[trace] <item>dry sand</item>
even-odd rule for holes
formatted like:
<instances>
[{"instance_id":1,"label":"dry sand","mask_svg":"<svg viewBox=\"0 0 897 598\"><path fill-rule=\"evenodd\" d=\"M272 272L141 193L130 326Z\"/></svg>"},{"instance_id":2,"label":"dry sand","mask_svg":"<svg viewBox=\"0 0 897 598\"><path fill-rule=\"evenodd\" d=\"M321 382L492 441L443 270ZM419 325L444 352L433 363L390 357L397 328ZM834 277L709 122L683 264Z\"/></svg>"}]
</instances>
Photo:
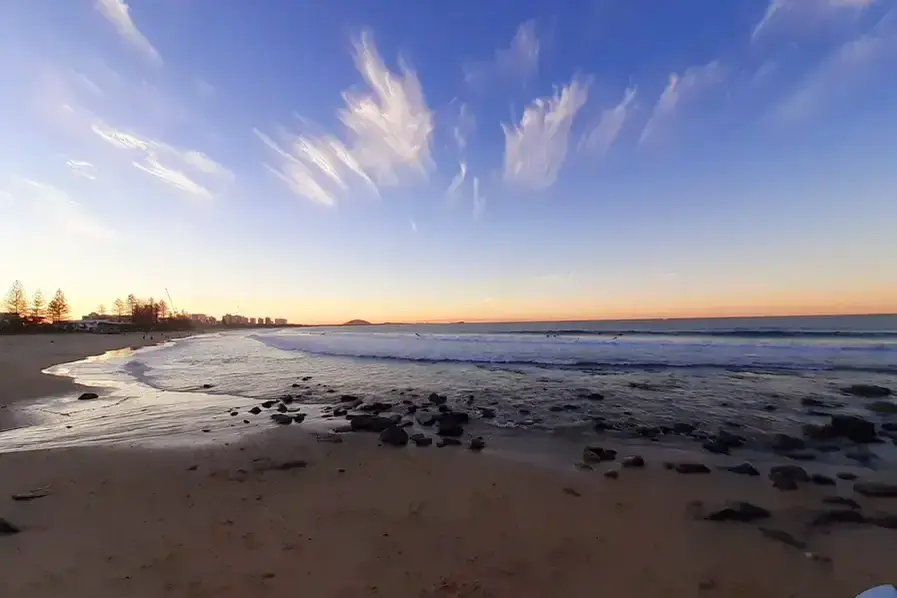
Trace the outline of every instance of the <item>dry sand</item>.
<instances>
[{"instance_id":1,"label":"dry sand","mask_svg":"<svg viewBox=\"0 0 897 598\"><path fill-rule=\"evenodd\" d=\"M646 470L623 470L618 480L605 479L599 471L558 471L508 461L460 448L379 448L373 436L349 435L341 444L321 443L297 426L274 429L243 444L192 451L92 448L0 454L0 515L21 528L21 533L0 537L0 594L3 598L328 596L451 597L571 597L620 596L671 598L696 596L850 598L869 586L895 581L894 552L897 530L840 525L823 532L805 524L828 490L811 486L791 493L774 490L767 480L717 472L703 476L681 476L650 461ZM710 505L729 499L748 500L773 511L773 518L761 524L790 532L831 561L806 558L803 551L763 536L755 524L699 522L691 514L695 499ZM858 498L867 513L897 509L897 502ZM78 356L55 348L50 356L33 349L41 366ZM27 502L11 501L11 494L47 487L49 495ZM308 467L271 471L269 463L306 459ZM4 351L0 380L15 358Z\"/></svg>"}]
</instances>

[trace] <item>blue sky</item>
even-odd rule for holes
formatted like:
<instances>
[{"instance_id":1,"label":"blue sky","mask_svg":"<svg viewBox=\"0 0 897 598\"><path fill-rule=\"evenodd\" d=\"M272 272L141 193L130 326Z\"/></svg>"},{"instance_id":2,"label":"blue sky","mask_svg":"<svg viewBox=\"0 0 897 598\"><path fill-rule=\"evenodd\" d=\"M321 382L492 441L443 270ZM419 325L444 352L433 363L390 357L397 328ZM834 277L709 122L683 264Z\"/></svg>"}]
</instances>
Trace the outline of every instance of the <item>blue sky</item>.
<instances>
[{"instance_id":1,"label":"blue sky","mask_svg":"<svg viewBox=\"0 0 897 598\"><path fill-rule=\"evenodd\" d=\"M294 321L510 319L897 311L897 0L642 0L438 2L139 0L36 0L6 5L0 27L0 194L6 250L0 258L0 274L48 294L62 286L78 314L130 293L160 297L169 288L176 307L195 312L282 316Z\"/></svg>"}]
</instances>

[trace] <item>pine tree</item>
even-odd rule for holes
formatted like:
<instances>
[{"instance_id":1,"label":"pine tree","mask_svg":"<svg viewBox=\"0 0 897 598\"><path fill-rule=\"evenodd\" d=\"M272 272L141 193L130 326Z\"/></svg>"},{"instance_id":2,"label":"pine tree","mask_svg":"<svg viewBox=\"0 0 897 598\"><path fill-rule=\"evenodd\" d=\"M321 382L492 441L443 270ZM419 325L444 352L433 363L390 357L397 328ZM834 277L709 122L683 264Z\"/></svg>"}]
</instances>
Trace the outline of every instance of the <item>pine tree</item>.
<instances>
[{"instance_id":1,"label":"pine tree","mask_svg":"<svg viewBox=\"0 0 897 598\"><path fill-rule=\"evenodd\" d=\"M66 318L70 311L70 309L64 294L61 289L58 289L53 298L48 305L48 314L54 323L62 321Z\"/></svg>"},{"instance_id":2,"label":"pine tree","mask_svg":"<svg viewBox=\"0 0 897 598\"><path fill-rule=\"evenodd\" d=\"M6 311L19 317L23 317L27 314L28 306L28 301L23 286L20 281L16 280L11 287L7 295L6 302Z\"/></svg>"},{"instance_id":3,"label":"pine tree","mask_svg":"<svg viewBox=\"0 0 897 598\"><path fill-rule=\"evenodd\" d=\"M42 321L46 315L46 302L40 290L37 290L34 294L32 300L30 315L33 321L38 322Z\"/></svg>"},{"instance_id":4,"label":"pine tree","mask_svg":"<svg viewBox=\"0 0 897 598\"><path fill-rule=\"evenodd\" d=\"M125 315L126 311L126 307L124 302L118 297L114 302L113 306L116 316L121 317Z\"/></svg>"}]
</instances>

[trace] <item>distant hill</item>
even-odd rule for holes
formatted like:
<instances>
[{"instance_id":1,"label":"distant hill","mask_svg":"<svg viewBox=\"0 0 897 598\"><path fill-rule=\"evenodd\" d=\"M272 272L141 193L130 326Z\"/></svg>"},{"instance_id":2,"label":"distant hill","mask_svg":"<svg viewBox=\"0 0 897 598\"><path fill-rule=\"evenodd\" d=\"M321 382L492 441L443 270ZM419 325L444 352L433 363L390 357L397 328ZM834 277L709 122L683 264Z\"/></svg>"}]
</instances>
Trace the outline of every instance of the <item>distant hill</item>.
<instances>
[{"instance_id":1,"label":"distant hill","mask_svg":"<svg viewBox=\"0 0 897 598\"><path fill-rule=\"evenodd\" d=\"M344 326L366 326L373 325L368 321L360 319L353 319L341 325Z\"/></svg>"}]
</instances>

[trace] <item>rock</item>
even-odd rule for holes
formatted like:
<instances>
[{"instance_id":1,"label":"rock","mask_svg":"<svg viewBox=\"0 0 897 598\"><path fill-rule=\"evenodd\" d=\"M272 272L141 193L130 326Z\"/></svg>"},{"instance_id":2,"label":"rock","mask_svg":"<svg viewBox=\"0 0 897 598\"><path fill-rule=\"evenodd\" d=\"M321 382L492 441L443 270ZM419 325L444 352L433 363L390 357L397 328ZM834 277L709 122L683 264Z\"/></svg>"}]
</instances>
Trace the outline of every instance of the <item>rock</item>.
<instances>
[{"instance_id":1,"label":"rock","mask_svg":"<svg viewBox=\"0 0 897 598\"><path fill-rule=\"evenodd\" d=\"M281 413L285 413L287 410L286 404L281 403L277 405L276 410Z\"/></svg>"},{"instance_id":2,"label":"rock","mask_svg":"<svg viewBox=\"0 0 897 598\"><path fill-rule=\"evenodd\" d=\"M674 468L677 473L684 474L708 474L712 471L706 465L699 463L694 463L684 462L675 464Z\"/></svg>"},{"instance_id":3,"label":"rock","mask_svg":"<svg viewBox=\"0 0 897 598\"><path fill-rule=\"evenodd\" d=\"M840 472L836 474L836 477L842 480L851 481L858 479L856 475L850 472Z\"/></svg>"},{"instance_id":4,"label":"rock","mask_svg":"<svg viewBox=\"0 0 897 598\"><path fill-rule=\"evenodd\" d=\"M830 510L817 514L810 523L811 526L824 526L839 523L855 523L859 524L867 522L865 516L860 512L856 510Z\"/></svg>"},{"instance_id":5,"label":"rock","mask_svg":"<svg viewBox=\"0 0 897 598\"><path fill-rule=\"evenodd\" d=\"M811 481L813 484L827 486L833 486L837 484L834 479L828 476L821 474L811 474Z\"/></svg>"},{"instance_id":6,"label":"rock","mask_svg":"<svg viewBox=\"0 0 897 598\"><path fill-rule=\"evenodd\" d=\"M849 459L853 460L863 465L867 465L877 458L877 456L867 449L863 450L857 449L853 450L845 451L844 456Z\"/></svg>"},{"instance_id":7,"label":"rock","mask_svg":"<svg viewBox=\"0 0 897 598\"><path fill-rule=\"evenodd\" d=\"M592 392L584 396L585 399L591 401L600 401L604 400L604 396L600 393L596 392Z\"/></svg>"},{"instance_id":8,"label":"rock","mask_svg":"<svg viewBox=\"0 0 897 598\"><path fill-rule=\"evenodd\" d=\"M588 463L580 461L581 462L578 462L574 463L574 468L575 467L580 470L587 471L592 471L593 469L592 465Z\"/></svg>"},{"instance_id":9,"label":"rock","mask_svg":"<svg viewBox=\"0 0 897 598\"><path fill-rule=\"evenodd\" d=\"M409 440L409 436L404 428L396 425L392 425L381 432L379 438L382 443L394 446L406 446Z\"/></svg>"},{"instance_id":10,"label":"rock","mask_svg":"<svg viewBox=\"0 0 897 598\"><path fill-rule=\"evenodd\" d=\"M745 462L738 465L725 468L729 472L741 475L755 476L759 476L759 473L755 467L751 464L747 462Z\"/></svg>"},{"instance_id":11,"label":"rock","mask_svg":"<svg viewBox=\"0 0 897 598\"><path fill-rule=\"evenodd\" d=\"M45 497L49 495L49 491L42 489L21 493L13 494L11 497L13 501L29 501Z\"/></svg>"},{"instance_id":12,"label":"rock","mask_svg":"<svg viewBox=\"0 0 897 598\"><path fill-rule=\"evenodd\" d=\"M308 414L300 413L293 416L294 422L298 424L298 423L302 423L305 419L307 415Z\"/></svg>"},{"instance_id":13,"label":"rock","mask_svg":"<svg viewBox=\"0 0 897 598\"><path fill-rule=\"evenodd\" d=\"M288 425L293 423L293 417L282 413L275 413L270 416L273 421L278 424L284 425Z\"/></svg>"},{"instance_id":14,"label":"rock","mask_svg":"<svg viewBox=\"0 0 897 598\"><path fill-rule=\"evenodd\" d=\"M619 475L619 471L615 469L606 470L603 474L604 477L610 479L618 479Z\"/></svg>"},{"instance_id":15,"label":"rock","mask_svg":"<svg viewBox=\"0 0 897 598\"><path fill-rule=\"evenodd\" d=\"M414 433L409 438L416 446L421 447L426 447L432 445L433 439L421 433Z\"/></svg>"},{"instance_id":16,"label":"rock","mask_svg":"<svg viewBox=\"0 0 897 598\"><path fill-rule=\"evenodd\" d=\"M558 405L552 405L549 409L550 412L560 412L564 410L562 406Z\"/></svg>"},{"instance_id":17,"label":"rock","mask_svg":"<svg viewBox=\"0 0 897 598\"><path fill-rule=\"evenodd\" d=\"M352 418L350 421L352 431L374 432L379 433L395 424L392 419L376 415L360 415Z\"/></svg>"},{"instance_id":18,"label":"rock","mask_svg":"<svg viewBox=\"0 0 897 598\"><path fill-rule=\"evenodd\" d=\"M786 479L801 483L810 481L810 477L804 468L796 465L779 465L771 468L768 475L769 479L774 481L777 479Z\"/></svg>"},{"instance_id":19,"label":"rock","mask_svg":"<svg viewBox=\"0 0 897 598\"><path fill-rule=\"evenodd\" d=\"M312 376L305 376L301 378L301 382L302 381L306 382L312 380Z\"/></svg>"},{"instance_id":20,"label":"rock","mask_svg":"<svg viewBox=\"0 0 897 598\"><path fill-rule=\"evenodd\" d=\"M307 466L307 462L303 460L288 460L275 465L272 469L283 470L287 470L304 468Z\"/></svg>"},{"instance_id":21,"label":"rock","mask_svg":"<svg viewBox=\"0 0 897 598\"><path fill-rule=\"evenodd\" d=\"M481 451L486 447L486 443L482 437L477 437L470 440L469 449L475 451Z\"/></svg>"},{"instance_id":22,"label":"rock","mask_svg":"<svg viewBox=\"0 0 897 598\"><path fill-rule=\"evenodd\" d=\"M855 492L864 496L880 498L897 498L897 484L884 483L878 482L856 482L853 487Z\"/></svg>"},{"instance_id":23,"label":"rock","mask_svg":"<svg viewBox=\"0 0 897 598\"><path fill-rule=\"evenodd\" d=\"M99 398L99 394L92 392L86 392L81 394L78 398L78 400L91 400Z\"/></svg>"},{"instance_id":24,"label":"rock","mask_svg":"<svg viewBox=\"0 0 897 598\"><path fill-rule=\"evenodd\" d=\"M432 426L436 423L436 419L435 415L429 412L419 412L415 414L415 419L419 425L426 427Z\"/></svg>"},{"instance_id":25,"label":"rock","mask_svg":"<svg viewBox=\"0 0 897 598\"><path fill-rule=\"evenodd\" d=\"M866 409L875 413L888 414L897 414L897 403L887 401L879 400L878 401L874 401L866 405Z\"/></svg>"},{"instance_id":26,"label":"rock","mask_svg":"<svg viewBox=\"0 0 897 598\"><path fill-rule=\"evenodd\" d=\"M301 385L297 383L294 383L290 386L293 388L299 388Z\"/></svg>"},{"instance_id":27,"label":"rock","mask_svg":"<svg viewBox=\"0 0 897 598\"><path fill-rule=\"evenodd\" d=\"M882 515L868 518L866 522L880 527L890 529L897 529L897 515Z\"/></svg>"},{"instance_id":28,"label":"rock","mask_svg":"<svg viewBox=\"0 0 897 598\"><path fill-rule=\"evenodd\" d=\"M838 436L830 424L823 425L815 424L805 424L802 428L803 435L807 438L814 441L828 441Z\"/></svg>"},{"instance_id":29,"label":"rock","mask_svg":"<svg viewBox=\"0 0 897 598\"><path fill-rule=\"evenodd\" d=\"M716 440L721 443L723 443L731 448L735 448L743 446L747 440L743 437L728 431L729 430L722 429L717 433Z\"/></svg>"},{"instance_id":30,"label":"rock","mask_svg":"<svg viewBox=\"0 0 897 598\"><path fill-rule=\"evenodd\" d=\"M339 397L339 402L347 403L350 402L354 402L359 400L358 398L352 395L343 395Z\"/></svg>"},{"instance_id":31,"label":"rock","mask_svg":"<svg viewBox=\"0 0 897 598\"><path fill-rule=\"evenodd\" d=\"M842 388L842 392L856 396L867 398L881 398L890 396L892 391L888 388L876 385L862 384L857 384Z\"/></svg>"},{"instance_id":32,"label":"rock","mask_svg":"<svg viewBox=\"0 0 897 598\"><path fill-rule=\"evenodd\" d=\"M206 383L202 385L203 390L204 389L208 389L213 388L214 385L209 383Z\"/></svg>"},{"instance_id":33,"label":"rock","mask_svg":"<svg viewBox=\"0 0 897 598\"><path fill-rule=\"evenodd\" d=\"M710 440L702 444L703 448L708 451L715 454L723 454L728 455L730 448L727 444L719 442L718 440Z\"/></svg>"},{"instance_id":34,"label":"rock","mask_svg":"<svg viewBox=\"0 0 897 598\"><path fill-rule=\"evenodd\" d=\"M772 539L801 550L806 549L806 543L797 539L790 534L781 530L759 527L761 534L768 538Z\"/></svg>"},{"instance_id":35,"label":"rock","mask_svg":"<svg viewBox=\"0 0 897 598\"><path fill-rule=\"evenodd\" d=\"M694 432L695 426L691 424L683 422L676 422L672 427L672 433L680 435L688 435Z\"/></svg>"},{"instance_id":36,"label":"rock","mask_svg":"<svg viewBox=\"0 0 897 598\"><path fill-rule=\"evenodd\" d=\"M579 405L568 403L562 406L563 409L567 411L575 411L580 409Z\"/></svg>"},{"instance_id":37,"label":"rock","mask_svg":"<svg viewBox=\"0 0 897 598\"><path fill-rule=\"evenodd\" d=\"M20 533L20 529L4 518L0 518L0 536L17 534Z\"/></svg>"},{"instance_id":38,"label":"rock","mask_svg":"<svg viewBox=\"0 0 897 598\"><path fill-rule=\"evenodd\" d=\"M715 510L704 516L704 519L710 521L728 521L749 522L767 518L771 515L769 511L763 508L747 502L732 502L719 509Z\"/></svg>"},{"instance_id":39,"label":"rock","mask_svg":"<svg viewBox=\"0 0 897 598\"><path fill-rule=\"evenodd\" d=\"M839 496L829 496L823 498L822 501L825 504L829 504L848 507L854 509L860 509L861 505L855 500L851 498Z\"/></svg>"},{"instance_id":40,"label":"rock","mask_svg":"<svg viewBox=\"0 0 897 598\"><path fill-rule=\"evenodd\" d=\"M787 435L788 434L775 434L772 439L771 443L771 447L773 451L785 452L790 451L800 450L805 448L805 443L803 439Z\"/></svg>"},{"instance_id":41,"label":"rock","mask_svg":"<svg viewBox=\"0 0 897 598\"><path fill-rule=\"evenodd\" d=\"M437 417L437 433L441 436L450 436L455 437L463 435L464 431L462 424L467 422L469 418L466 413L450 412L446 412Z\"/></svg>"},{"instance_id":42,"label":"rock","mask_svg":"<svg viewBox=\"0 0 897 598\"><path fill-rule=\"evenodd\" d=\"M875 425L871 422L857 416L841 415L832 415L830 424L834 434L840 437L845 437L855 442L862 443L869 443L876 440L876 432Z\"/></svg>"},{"instance_id":43,"label":"rock","mask_svg":"<svg viewBox=\"0 0 897 598\"><path fill-rule=\"evenodd\" d=\"M801 405L807 407L825 407L827 406L826 402L820 399L809 397L805 397L801 399Z\"/></svg>"},{"instance_id":44,"label":"rock","mask_svg":"<svg viewBox=\"0 0 897 598\"><path fill-rule=\"evenodd\" d=\"M773 412L777 410L777 406L772 404L766 404L763 408L763 410L769 412Z\"/></svg>"},{"instance_id":45,"label":"rock","mask_svg":"<svg viewBox=\"0 0 897 598\"><path fill-rule=\"evenodd\" d=\"M315 437L318 442L326 443L339 444L343 443L343 438L339 434L332 432L324 433L315 434Z\"/></svg>"},{"instance_id":46,"label":"rock","mask_svg":"<svg viewBox=\"0 0 897 598\"><path fill-rule=\"evenodd\" d=\"M793 491L798 489L798 484L794 480L785 478L774 478L773 481L773 487L782 491Z\"/></svg>"},{"instance_id":47,"label":"rock","mask_svg":"<svg viewBox=\"0 0 897 598\"><path fill-rule=\"evenodd\" d=\"M371 413L378 414L392 409L394 405L390 403L380 402L373 402L371 403L363 404L358 406L356 410L366 413Z\"/></svg>"},{"instance_id":48,"label":"rock","mask_svg":"<svg viewBox=\"0 0 897 598\"><path fill-rule=\"evenodd\" d=\"M245 419L243 421L244 424L249 424L250 422L249 420Z\"/></svg>"},{"instance_id":49,"label":"rock","mask_svg":"<svg viewBox=\"0 0 897 598\"><path fill-rule=\"evenodd\" d=\"M290 395L285 395L280 399L283 404L288 405L293 403L294 401L294 397Z\"/></svg>"},{"instance_id":50,"label":"rock","mask_svg":"<svg viewBox=\"0 0 897 598\"><path fill-rule=\"evenodd\" d=\"M266 409L271 407L277 403L277 401L275 400L266 400L261 403L261 407Z\"/></svg>"},{"instance_id":51,"label":"rock","mask_svg":"<svg viewBox=\"0 0 897 598\"><path fill-rule=\"evenodd\" d=\"M816 453L809 451L793 451L785 453L780 453L784 456L790 459L798 461L811 461L816 459L817 457Z\"/></svg>"},{"instance_id":52,"label":"rock","mask_svg":"<svg viewBox=\"0 0 897 598\"><path fill-rule=\"evenodd\" d=\"M582 497L581 493L574 489L569 487L566 487L562 489L564 493L575 497Z\"/></svg>"},{"instance_id":53,"label":"rock","mask_svg":"<svg viewBox=\"0 0 897 598\"><path fill-rule=\"evenodd\" d=\"M607 461L612 461L616 459L617 452L615 450L607 449L596 446L588 446L583 449L582 460L587 463L591 463Z\"/></svg>"},{"instance_id":54,"label":"rock","mask_svg":"<svg viewBox=\"0 0 897 598\"><path fill-rule=\"evenodd\" d=\"M445 404L447 400L445 396L441 396L434 392L429 395L428 400L431 403L435 405L441 405Z\"/></svg>"},{"instance_id":55,"label":"rock","mask_svg":"<svg viewBox=\"0 0 897 598\"><path fill-rule=\"evenodd\" d=\"M881 429L890 432L897 432L897 422L888 422L881 424Z\"/></svg>"},{"instance_id":56,"label":"rock","mask_svg":"<svg viewBox=\"0 0 897 598\"><path fill-rule=\"evenodd\" d=\"M479 408L481 415L481 417L485 419L491 419L495 418L496 414L495 410L490 408L484 407Z\"/></svg>"},{"instance_id":57,"label":"rock","mask_svg":"<svg viewBox=\"0 0 897 598\"><path fill-rule=\"evenodd\" d=\"M641 426L635 431L641 436L648 438L654 438L660 435L661 432L659 428L654 426Z\"/></svg>"},{"instance_id":58,"label":"rock","mask_svg":"<svg viewBox=\"0 0 897 598\"><path fill-rule=\"evenodd\" d=\"M448 446L459 446L462 444L461 441L456 438L447 437L443 437L438 441L436 446L440 448Z\"/></svg>"},{"instance_id":59,"label":"rock","mask_svg":"<svg viewBox=\"0 0 897 598\"><path fill-rule=\"evenodd\" d=\"M645 466L645 461L641 456L635 455L624 457L621 461L621 465L626 468L641 468Z\"/></svg>"}]
</instances>

